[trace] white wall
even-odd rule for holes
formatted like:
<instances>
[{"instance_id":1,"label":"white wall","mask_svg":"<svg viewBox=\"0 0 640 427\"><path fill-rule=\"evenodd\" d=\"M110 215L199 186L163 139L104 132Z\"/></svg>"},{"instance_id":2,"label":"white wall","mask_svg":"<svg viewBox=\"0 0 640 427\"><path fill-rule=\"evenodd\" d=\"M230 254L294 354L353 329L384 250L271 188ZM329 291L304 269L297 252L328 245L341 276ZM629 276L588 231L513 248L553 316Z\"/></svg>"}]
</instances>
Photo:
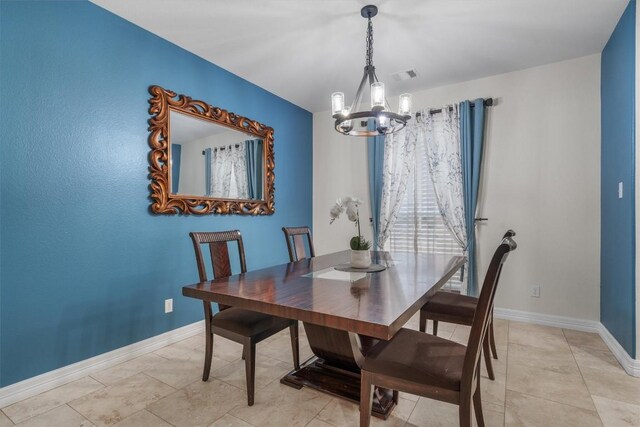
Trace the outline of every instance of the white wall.
<instances>
[{"instance_id":1,"label":"white wall","mask_svg":"<svg viewBox=\"0 0 640 427\"><path fill-rule=\"evenodd\" d=\"M508 228L516 229L519 248L511 257L502 277L496 303L499 307L599 321L600 169L600 54L414 93L414 107L436 107L466 99L489 96L497 100L497 105L489 108L488 115L483 177L478 215L490 219L478 227L481 278L502 233ZM345 221L328 226L328 210L333 199L345 193L353 193L368 200L366 141L346 138L333 130L330 112L314 114L314 236L319 254L345 248L351 229ZM529 297L529 290L535 285L542 285L540 298ZM396 105L397 99L390 99L390 105Z\"/></svg>"},{"instance_id":2,"label":"white wall","mask_svg":"<svg viewBox=\"0 0 640 427\"><path fill-rule=\"evenodd\" d=\"M336 199L348 195L356 196L363 201L360 213L362 223L361 228L366 238L371 240L372 234L371 227L369 223L370 211L368 179L367 139L357 137L345 137L334 130L331 112L315 113L313 119L313 233L314 245L317 255L348 249L350 238L357 234L354 224L348 221L344 215L333 223L329 224L329 210L335 203Z\"/></svg>"}]
</instances>

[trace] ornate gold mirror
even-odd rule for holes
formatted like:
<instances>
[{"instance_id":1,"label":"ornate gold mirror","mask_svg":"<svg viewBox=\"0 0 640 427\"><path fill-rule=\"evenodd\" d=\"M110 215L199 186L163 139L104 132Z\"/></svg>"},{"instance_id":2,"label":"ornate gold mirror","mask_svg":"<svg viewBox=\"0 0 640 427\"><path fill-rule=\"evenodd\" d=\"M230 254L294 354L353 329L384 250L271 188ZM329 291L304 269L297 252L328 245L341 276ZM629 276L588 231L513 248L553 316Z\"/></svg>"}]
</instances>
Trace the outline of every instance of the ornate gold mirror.
<instances>
[{"instance_id":1,"label":"ornate gold mirror","mask_svg":"<svg viewBox=\"0 0 640 427\"><path fill-rule=\"evenodd\" d=\"M257 122L183 95L178 95L159 86L152 86L149 112L152 116L149 122L151 152L149 157L151 185L152 211L156 213L171 214L181 213L206 214L210 213L231 214L266 215L274 213L274 172L273 129Z\"/></svg>"}]
</instances>

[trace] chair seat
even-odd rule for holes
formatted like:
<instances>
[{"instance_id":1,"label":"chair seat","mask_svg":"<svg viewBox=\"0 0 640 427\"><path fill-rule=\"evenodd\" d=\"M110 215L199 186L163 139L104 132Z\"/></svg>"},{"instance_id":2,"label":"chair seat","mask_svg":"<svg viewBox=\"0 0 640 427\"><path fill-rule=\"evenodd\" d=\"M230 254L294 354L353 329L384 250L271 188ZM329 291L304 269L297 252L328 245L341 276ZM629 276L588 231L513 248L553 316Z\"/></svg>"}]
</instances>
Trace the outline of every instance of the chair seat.
<instances>
[{"instance_id":1,"label":"chair seat","mask_svg":"<svg viewBox=\"0 0 640 427\"><path fill-rule=\"evenodd\" d=\"M403 328L389 341L383 341L378 344L367 354L362 368L366 371L418 383L427 384L459 392L465 355L467 347L452 341L417 331Z\"/></svg>"},{"instance_id":2,"label":"chair seat","mask_svg":"<svg viewBox=\"0 0 640 427\"><path fill-rule=\"evenodd\" d=\"M277 332L293 324L294 320L269 315L263 313L231 307L221 311L213 316L212 323L213 327L223 329L248 337L255 336L267 331Z\"/></svg>"},{"instance_id":3,"label":"chair seat","mask_svg":"<svg viewBox=\"0 0 640 427\"><path fill-rule=\"evenodd\" d=\"M450 292L438 291L420 310L429 318L435 317L442 318L456 318L466 324L471 325L475 312L478 301L476 297L467 296Z\"/></svg>"}]
</instances>

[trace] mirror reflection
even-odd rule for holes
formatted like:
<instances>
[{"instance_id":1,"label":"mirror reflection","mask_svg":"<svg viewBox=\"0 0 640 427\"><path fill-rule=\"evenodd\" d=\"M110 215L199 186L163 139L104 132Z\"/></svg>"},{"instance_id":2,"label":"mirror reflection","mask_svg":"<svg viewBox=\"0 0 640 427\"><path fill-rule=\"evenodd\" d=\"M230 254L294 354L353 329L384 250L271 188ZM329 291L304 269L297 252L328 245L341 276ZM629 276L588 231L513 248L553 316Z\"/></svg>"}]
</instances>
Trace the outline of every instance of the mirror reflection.
<instances>
[{"instance_id":1,"label":"mirror reflection","mask_svg":"<svg viewBox=\"0 0 640 427\"><path fill-rule=\"evenodd\" d=\"M170 114L170 182L171 194L243 200L263 200L263 185L264 151L263 140L254 136L172 110Z\"/></svg>"}]
</instances>

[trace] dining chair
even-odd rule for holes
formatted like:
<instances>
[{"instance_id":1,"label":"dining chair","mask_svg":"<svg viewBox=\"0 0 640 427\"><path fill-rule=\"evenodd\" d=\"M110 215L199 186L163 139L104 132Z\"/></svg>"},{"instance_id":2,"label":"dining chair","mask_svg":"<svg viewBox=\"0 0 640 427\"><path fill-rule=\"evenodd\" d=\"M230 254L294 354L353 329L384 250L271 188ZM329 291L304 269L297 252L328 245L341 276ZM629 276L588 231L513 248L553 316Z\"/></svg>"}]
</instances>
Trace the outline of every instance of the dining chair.
<instances>
[{"instance_id":1,"label":"dining chair","mask_svg":"<svg viewBox=\"0 0 640 427\"><path fill-rule=\"evenodd\" d=\"M218 335L243 345L243 357L245 361L248 406L252 406L254 402L255 378L255 348L257 343L289 327L295 369L299 369L298 327L297 321L224 305L218 304L219 311L214 314L211 303L204 300L205 334L206 338L205 359L202 380L207 381L210 374L213 350L214 335ZM214 279L224 278L232 275L229 251L229 242L237 242L241 274L247 272L242 236L238 230L216 232L193 232L189 233L193 242L200 281L204 282L208 280L202 249L202 245L208 245Z\"/></svg>"},{"instance_id":2,"label":"dining chair","mask_svg":"<svg viewBox=\"0 0 640 427\"><path fill-rule=\"evenodd\" d=\"M309 257L315 257L314 247L310 229L308 226L301 226L299 227L283 227L282 229L284 233L289 254L290 262L298 261L307 257L305 247L304 236L306 236L309 250Z\"/></svg>"},{"instance_id":3,"label":"dining chair","mask_svg":"<svg viewBox=\"0 0 640 427\"><path fill-rule=\"evenodd\" d=\"M388 341L382 341L377 344L365 355L361 368L360 427L369 427L374 385L419 395L424 397L459 405L459 423L461 427L471 427L471 406L473 405L478 427L484 427L484 422L481 403L480 372L481 347L487 333L496 290L502 268L510 252L516 249L517 244L508 236L497 248L491 260L477 304L467 346L436 336L409 329L402 328Z\"/></svg>"},{"instance_id":4,"label":"dining chair","mask_svg":"<svg viewBox=\"0 0 640 427\"><path fill-rule=\"evenodd\" d=\"M419 328L422 332L426 332L427 320L433 320L433 335L437 335L439 321L456 324L469 326L472 324L476 307L478 303L479 298L445 291L439 291L421 308ZM488 333L483 344L484 356L487 372L489 379L494 380L495 376L491 359L490 350L494 359L498 359L494 330L493 311L490 316ZM503 239L511 238L517 234L511 229L504 234Z\"/></svg>"}]
</instances>

